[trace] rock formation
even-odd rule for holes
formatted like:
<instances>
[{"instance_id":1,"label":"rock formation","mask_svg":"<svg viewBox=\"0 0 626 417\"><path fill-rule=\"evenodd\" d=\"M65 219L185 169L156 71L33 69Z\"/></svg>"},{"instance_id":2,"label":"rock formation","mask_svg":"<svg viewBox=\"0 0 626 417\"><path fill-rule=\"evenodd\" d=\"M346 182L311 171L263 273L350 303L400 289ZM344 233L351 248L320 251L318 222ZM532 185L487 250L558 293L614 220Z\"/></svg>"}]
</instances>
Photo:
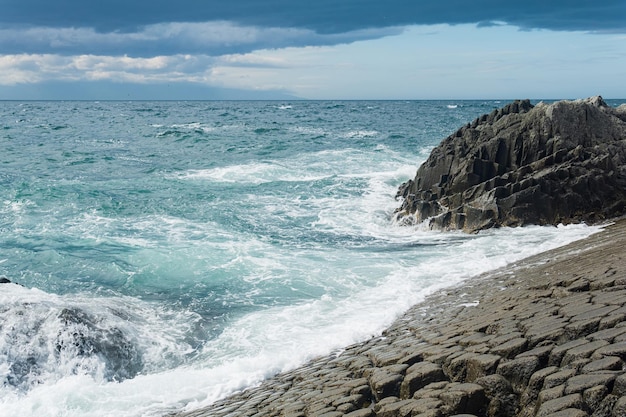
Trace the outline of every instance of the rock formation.
<instances>
[{"instance_id":1,"label":"rock formation","mask_svg":"<svg viewBox=\"0 0 626 417\"><path fill-rule=\"evenodd\" d=\"M626 213L626 104L616 108L608 106L600 96L582 100L557 102L550 104L540 103L533 107L529 100L516 101L477 119L463 127L444 140L418 169L415 179L401 185L397 197L402 198L402 205L396 212L396 219L407 223L428 221L431 228L444 230L457 229L473 232L492 227L537 224L541 225L577 222L596 222Z\"/></svg>"}]
</instances>

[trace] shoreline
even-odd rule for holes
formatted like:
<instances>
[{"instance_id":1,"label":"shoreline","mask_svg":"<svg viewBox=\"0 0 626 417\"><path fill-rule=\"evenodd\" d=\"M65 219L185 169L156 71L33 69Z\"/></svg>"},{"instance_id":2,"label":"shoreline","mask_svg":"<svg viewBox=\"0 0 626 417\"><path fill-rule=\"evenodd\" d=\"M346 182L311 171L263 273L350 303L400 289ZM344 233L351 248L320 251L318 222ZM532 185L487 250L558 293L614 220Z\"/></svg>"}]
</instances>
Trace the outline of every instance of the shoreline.
<instances>
[{"instance_id":1,"label":"shoreline","mask_svg":"<svg viewBox=\"0 0 626 417\"><path fill-rule=\"evenodd\" d=\"M528 258L437 292L404 313L381 336L347 347L339 353L316 359L294 370L274 376L259 385L234 394L207 407L174 415L185 417L223 416L354 417L421 416L439 417L460 414L480 416L554 416L626 416L626 273L626 220L622 217L590 237Z\"/></svg>"}]
</instances>

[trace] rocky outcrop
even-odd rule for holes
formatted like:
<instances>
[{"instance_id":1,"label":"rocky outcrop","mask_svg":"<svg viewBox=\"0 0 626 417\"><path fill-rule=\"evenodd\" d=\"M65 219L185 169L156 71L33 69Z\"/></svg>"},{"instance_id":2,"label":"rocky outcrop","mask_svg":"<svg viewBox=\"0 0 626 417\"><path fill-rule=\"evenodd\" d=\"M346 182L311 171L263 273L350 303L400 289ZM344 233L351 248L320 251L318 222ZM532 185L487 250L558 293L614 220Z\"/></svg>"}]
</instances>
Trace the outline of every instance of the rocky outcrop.
<instances>
[{"instance_id":1,"label":"rocky outcrop","mask_svg":"<svg viewBox=\"0 0 626 417\"><path fill-rule=\"evenodd\" d=\"M519 226L527 224L553 224L577 222L595 222L626 213L626 105L615 108L609 106L598 96L589 99L532 105L529 100L516 101L477 119L458 130L434 149L428 159L420 166L414 179L402 184L397 194L403 201L395 216L402 222L429 222L431 229L460 229L471 232L496 226Z\"/></svg>"}]
</instances>

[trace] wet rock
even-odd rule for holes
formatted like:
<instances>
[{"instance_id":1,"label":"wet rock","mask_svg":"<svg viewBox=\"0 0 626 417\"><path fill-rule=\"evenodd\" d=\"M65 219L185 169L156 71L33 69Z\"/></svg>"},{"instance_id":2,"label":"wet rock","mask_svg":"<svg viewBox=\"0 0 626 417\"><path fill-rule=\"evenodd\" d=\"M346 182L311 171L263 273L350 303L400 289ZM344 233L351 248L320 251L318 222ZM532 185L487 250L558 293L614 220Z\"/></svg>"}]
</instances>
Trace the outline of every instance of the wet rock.
<instances>
[{"instance_id":1,"label":"wet rock","mask_svg":"<svg viewBox=\"0 0 626 417\"><path fill-rule=\"evenodd\" d=\"M457 384L451 384L439 397L443 403L444 413L448 415L461 413L468 414L483 414L487 404L487 400L484 389L481 385L473 383L459 383Z\"/></svg>"},{"instance_id":2,"label":"wet rock","mask_svg":"<svg viewBox=\"0 0 626 417\"><path fill-rule=\"evenodd\" d=\"M596 341L592 342L581 345L568 350L563 357L561 362L561 366L565 366L572 363L577 360L587 358L594 352L598 349L607 345L609 343L601 339Z\"/></svg>"},{"instance_id":3,"label":"wet rock","mask_svg":"<svg viewBox=\"0 0 626 417\"><path fill-rule=\"evenodd\" d=\"M588 414L584 411L579 409L573 408L568 408L548 415L545 417L588 417Z\"/></svg>"},{"instance_id":4,"label":"wet rock","mask_svg":"<svg viewBox=\"0 0 626 417\"><path fill-rule=\"evenodd\" d=\"M576 369L563 369L563 370L551 374L545 377L544 382L544 389L552 388L563 384L570 378L576 374Z\"/></svg>"},{"instance_id":5,"label":"wet rock","mask_svg":"<svg viewBox=\"0 0 626 417\"><path fill-rule=\"evenodd\" d=\"M619 342L602 347L598 349L592 354L591 359L599 359L606 356L615 356L619 357L623 360L626 360L626 342Z\"/></svg>"},{"instance_id":6,"label":"wet rock","mask_svg":"<svg viewBox=\"0 0 626 417\"><path fill-rule=\"evenodd\" d=\"M516 411L519 404L518 397L514 392L510 382L501 375L496 374L483 377L476 380L475 382L483 387L488 400L488 404L486 412L486 416L491 417L511 417L516 415Z\"/></svg>"},{"instance_id":7,"label":"wet rock","mask_svg":"<svg viewBox=\"0 0 626 417\"><path fill-rule=\"evenodd\" d=\"M606 386L602 385L598 385L587 389L583 392L583 400L588 410L595 410L599 409L603 401L606 397L610 391Z\"/></svg>"},{"instance_id":8,"label":"wet rock","mask_svg":"<svg viewBox=\"0 0 626 417\"><path fill-rule=\"evenodd\" d=\"M566 382L565 387L564 394L567 395L580 392L595 386L600 385L607 387L608 391L612 389L613 383L617 375L613 373L595 373L593 374L588 374L578 375L571 378Z\"/></svg>"},{"instance_id":9,"label":"wet rock","mask_svg":"<svg viewBox=\"0 0 626 417\"><path fill-rule=\"evenodd\" d=\"M431 229L460 229L471 232L496 226L516 226L528 224L554 224L585 221L597 221L626 213L626 144L622 142L626 135L626 110L611 108L599 96L588 99L533 105L528 100L516 101L477 119L445 139L419 168L415 177L401 186L397 194L403 201L396 214L400 220L422 222L428 219ZM586 285L575 284L572 291L586 291Z\"/></svg>"},{"instance_id":10,"label":"wet rock","mask_svg":"<svg viewBox=\"0 0 626 417\"><path fill-rule=\"evenodd\" d=\"M345 414L345 417L371 417L375 416L374 410L370 409L361 409L363 410L358 410Z\"/></svg>"},{"instance_id":11,"label":"wet rock","mask_svg":"<svg viewBox=\"0 0 626 417\"><path fill-rule=\"evenodd\" d=\"M400 394L400 398L411 398L416 391L431 383L447 380L440 365L429 362L420 362L407 369L406 375L401 383Z\"/></svg>"},{"instance_id":12,"label":"wet rock","mask_svg":"<svg viewBox=\"0 0 626 417\"><path fill-rule=\"evenodd\" d=\"M580 409L583 405L582 397L581 394L573 394L557 398L547 401L540 406L537 413L537 417L546 417L554 413L564 410L572 408L573 409Z\"/></svg>"},{"instance_id":13,"label":"wet rock","mask_svg":"<svg viewBox=\"0 0 626 417\"><path fill-rule=\"evenodd\" d=\"M618 399L615 404L612 411L612 416L617 417L621 417L626 416L626 397L623 396Z\"/></svg>"},{"instance_id":14,"label":"wet rock","mask_svg":"<svg viewBox=\"0 0 626 417\"><path fill-rule=\"evenodd\" d=\"M402 365L399 367L390 366L388 367L375 369L369 379L370 387L376 401L379 401L390 396L398 396L400 389L400 385L404 379L402 373L408 366L406 365Z\"/></svg>"},{"instance_id":15,"label":"wet rock","mask_svg":"<svg viewBox=\"0 0 626 417\"><path fill-rule=\"evenodd\" d=\"M608 370L609 371L617 371L623 369L624 363L622 360L617 357L609 356L602 359L596 360L586 365L582 369L582 373L589 373Z\"/></svg>"},{"instance_id":16,"label":"wet rock","mask_svg":"<svg viewBox=\"0 0 626 417\"><path fill-rule=\"evenodd\" d=\"M492 353L499 355L505 358L512 358L521 353L526 347L528 343L526 339L520 337L508 341L500 345L493 347L491 350Z\"/></svg>"},{"instance_id":17,"label":"wet rock","mask_svg":"<svg viewBox=\"0 0 626 417\"><path fill-rule=\"evenodd\" d=\"M619 397L615 396L616 395L609 394L601 402L598 407L594 408L592 413L592 417L613 417L613 413L612 411Z\"/></svg>"},{"instance_id":18,"label":"wet rock","mask_svg":"<svg viewBox=\"0 0 626 417\"><path fill-rule=\"evenodd\" d=\"M449 364L445 366L445 370L452 380L458 382L471 382L481 377L494 373L495 370L501 358L497 355L487 354L465 353L451 360Z\"/></svg>"},{"instance_id":19,"label":"wet rock","mask_svg":"<svg viewBox=\"0 0 626 417\"><path fill-rule=\"evenodd\" d=\"M528 384L531 377L534 373L540 367L540 363L537 357L528 357L520 358L505 362L501 362L497 369L497 373L505 377L512 385L515 392L520 393L524 391Z\"/></svg>"},{"instance_id":20,"label":"wet rock","mask_svg":"<svg viewBox=\"0 0 626 417\"><path fill-rule=\"evenodd\" d=\"M17 285L22 286L22 285L11 280L4 276L0 276L0 284L13 284Z\"/></svg>"},{"instance_id":21,"label":"wet rock","mask_svg":"<svg viewBox=\"0 0 626 417\"><path fill-rule=\"evenodd\" d=\"M59 315L59 318L64 325L66 330L59 334L56 340L55 353L61 357L67 351L71 357L82 357L97 356L105 362L105 376L108 380L121 381L136 376L141 370L143 366L143 359L135 344L121 329L100 324L97 318L78 308L64 308Z\"/></svg>"}]
</instances>

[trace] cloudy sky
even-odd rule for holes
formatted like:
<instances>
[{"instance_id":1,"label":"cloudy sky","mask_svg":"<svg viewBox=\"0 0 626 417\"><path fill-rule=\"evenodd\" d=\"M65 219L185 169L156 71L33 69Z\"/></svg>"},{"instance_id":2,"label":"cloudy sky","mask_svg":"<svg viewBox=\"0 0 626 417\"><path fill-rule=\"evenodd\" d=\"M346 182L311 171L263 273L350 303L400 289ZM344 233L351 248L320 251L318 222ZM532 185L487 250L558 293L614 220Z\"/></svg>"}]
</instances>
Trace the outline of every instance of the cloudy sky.
<instances>
[{"instance_id":1,"label":"cloudy sky","mask_svg":"<svg viewBox=\"0 0 626 417\"><path fill-rule=\"evenodd\" d=\"M626 98L626 0L531 0L519 1L485 0L129 0L0 0L0 99L354 99L577 98L600 94L607 98Z\"/></svg>"}]
</instances>

